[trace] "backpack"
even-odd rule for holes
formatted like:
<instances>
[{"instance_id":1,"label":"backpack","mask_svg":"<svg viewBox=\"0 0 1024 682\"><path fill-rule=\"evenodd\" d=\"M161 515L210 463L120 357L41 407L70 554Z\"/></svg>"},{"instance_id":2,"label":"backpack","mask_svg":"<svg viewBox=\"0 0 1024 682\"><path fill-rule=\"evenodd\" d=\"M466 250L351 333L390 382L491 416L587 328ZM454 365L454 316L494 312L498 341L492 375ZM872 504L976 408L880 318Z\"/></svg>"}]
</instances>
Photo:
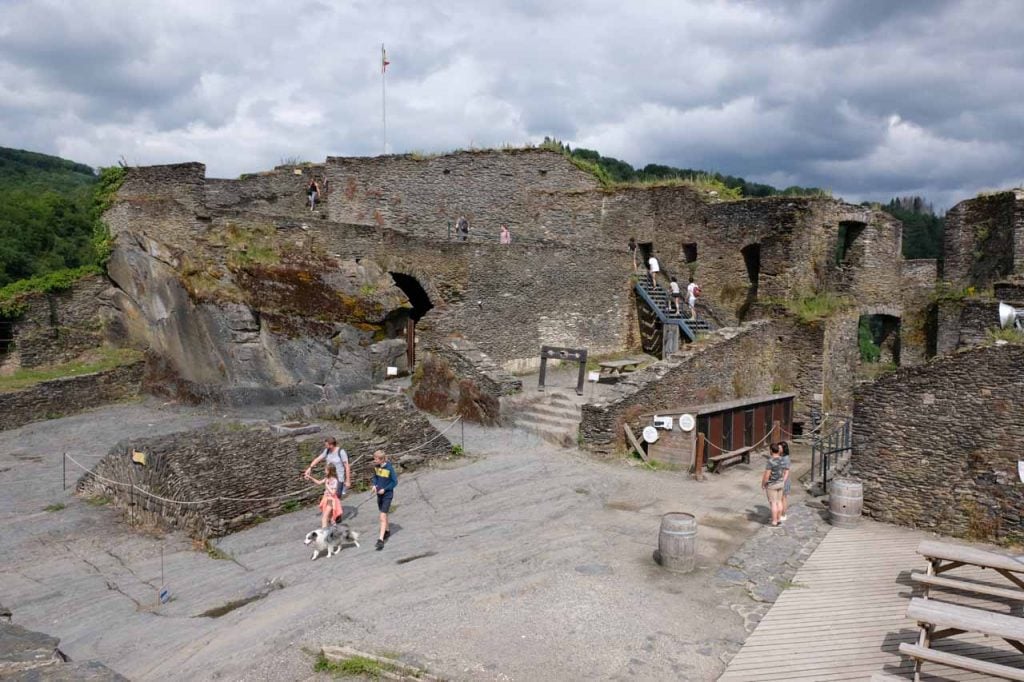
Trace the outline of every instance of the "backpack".
<instances>
[{"instance_id":1,"label":"backpack","mask_svg":"<svg viewBox=\"0 0 1024 682\"><path fill-rule=\"evenodd\" d=\"M693 293L695 297L699 297L701 294L701 288L698 286L694 286Z\"/></svg>"}]
</instances>

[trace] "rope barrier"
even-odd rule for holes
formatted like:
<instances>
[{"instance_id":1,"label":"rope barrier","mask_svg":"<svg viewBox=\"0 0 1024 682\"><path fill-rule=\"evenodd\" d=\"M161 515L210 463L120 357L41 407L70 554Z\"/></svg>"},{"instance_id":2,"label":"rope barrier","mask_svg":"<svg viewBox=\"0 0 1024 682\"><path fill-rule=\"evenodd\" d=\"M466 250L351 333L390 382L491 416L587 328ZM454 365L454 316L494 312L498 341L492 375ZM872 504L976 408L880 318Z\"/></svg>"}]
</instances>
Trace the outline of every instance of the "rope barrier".
<instances>
[{"instance_id":1,"label":"rope barrier","mask_svg":"<svg viewBox=\"0 0 1024 682\"><path fill-rule=\"evenodd\" d=\"M288 499L320 487L319 485L307 486L298 490L274 496L246 498L219 496L202 500L178 500L161 496L144 489L135 484L118 481L97 474L86 467L69 454L65 454L65 457L86 474L109 485L123 487L164 503L186 506L197 506L209 504L220 501L225 502L258 502ZM390 456L396 456L410 453L424 447L444 435L462 419L460 414L447 428L428 440L418 445ZM351 466L366 457L365 453L350 461Z\"/></svg>"},{"instance_id":2,"label":"rope barrier","mask_svg":"<svg viewBox=\"0 0 1024 682\"><path fill-rule=\"evenodd\" d=\"M389 456L394 457L412 452L421 448L432 442L446 433L458 423L463 418L459 414L456 419L450 423L447 428L440 432L430 439L419 445L404 451L396 453L389 453Z\"/></svg>"}]
</instances>

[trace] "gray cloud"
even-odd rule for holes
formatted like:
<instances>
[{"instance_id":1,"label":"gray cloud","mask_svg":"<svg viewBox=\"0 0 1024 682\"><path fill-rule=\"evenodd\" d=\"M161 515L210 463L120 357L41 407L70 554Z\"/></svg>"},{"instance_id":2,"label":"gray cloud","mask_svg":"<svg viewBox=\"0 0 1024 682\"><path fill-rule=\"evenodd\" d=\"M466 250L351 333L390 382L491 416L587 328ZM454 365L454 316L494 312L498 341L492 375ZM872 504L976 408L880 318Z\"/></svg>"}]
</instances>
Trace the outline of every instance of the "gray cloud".
<instances>
[{"instance_id":1,"label":"gray cloud","mask_svg":"<svg viewBox=\"0 0 1024 682\"><path fill-rule=\"evenodd\" d=\"M856 201L916 192L945 207L978 191L1021 183L1018 157L1024 141L1024 8L1016 0L954 1L823 0L709 3L666 0L624 4L605 0L430 3L411 0L281 3L270 0L223 0L217 3L96 1L85 4L43 0L9 0L0 6L0 144L46 151L95 165L110 164L122 155L137 164L201 160L216 177L271 167L283 158L381 153L379 44L388 46L388 142L390 151L423 151L536 142L548 134L641 165L652 162L714 170L765 182L822 186Z\"/></svg>"}]
</instances>

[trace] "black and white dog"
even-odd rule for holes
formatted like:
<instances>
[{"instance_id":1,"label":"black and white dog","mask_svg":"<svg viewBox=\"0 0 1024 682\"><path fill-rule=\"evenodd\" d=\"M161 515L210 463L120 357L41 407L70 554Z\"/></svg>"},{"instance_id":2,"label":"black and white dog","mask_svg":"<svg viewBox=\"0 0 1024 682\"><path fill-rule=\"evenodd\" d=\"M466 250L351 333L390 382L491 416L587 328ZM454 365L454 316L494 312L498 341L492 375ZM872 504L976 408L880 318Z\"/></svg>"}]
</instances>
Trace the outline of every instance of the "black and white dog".
<instances>
[{"instance_id":1,"label":"black and white dog","mask_svg":"<svg viewBox=\"0 0 1024 682\"><path fill-rule=\"evenodd\" d=\"M350 529L346 524L338 524L315 530L308 533L305 539L305 545L313 545L313 552L311 560L315 560L326 549L328 557L340 552L344 543L351 542L359 547L358 537L359 533Z\"/></svg>"}]
</instances>

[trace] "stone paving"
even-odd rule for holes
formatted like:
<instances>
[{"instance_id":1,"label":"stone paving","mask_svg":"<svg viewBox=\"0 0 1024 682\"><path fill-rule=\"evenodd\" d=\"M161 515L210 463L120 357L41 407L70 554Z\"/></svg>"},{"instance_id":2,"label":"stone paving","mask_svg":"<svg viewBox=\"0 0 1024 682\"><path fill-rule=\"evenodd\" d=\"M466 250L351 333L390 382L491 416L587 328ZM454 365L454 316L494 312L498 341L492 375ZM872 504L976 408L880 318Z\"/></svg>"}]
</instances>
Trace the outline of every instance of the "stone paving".
<instances>
[{"instance_id":1,"label":"stone paving","mask_svg":"<svg viewBox=\"0 0 1024 682\"><path fill-rule=\"evenodd\" d=\"M733 555L726 561L726 565L717 571L716 577L725 584L743 586L749 599L732 604L733 610L743 617L746 632L751 633L784 589L795 587L792 578L831 528L819 503L801 503L790 504L787 520L777 528L764 526Z\"/></svg>"},{"instance_id":2,"label":"stone paving","mask_svg":"<svg viewBox=\"0 0 1024 682\"><path fill-rule=\"evenodd\" d=\"M127 433L159 433L220 418L189 409L154 406L118 406L0 434L0 482L10 494L0 500L0 597L22 625L61 638L61 648L75 660L98 660L131 679L194 679L305 680L312 674L311 652L324 645L344 644L375 653L388 652L449 679L498 680L599 679L714 679L743 642L761 605L749 592L769 596L767 581L785 585L789 562L804 550L797 535L815 527L794 504L789 527L764 528L767 511L757 465L738 465L698 483L681 473L652 471L624 460L601 461L577 451L560 449L514 429L465 426L466 458L401 477L394 513L394 534L384 551L350 548L334 558L311 562L301 539L319 516L315 509L301 509L217 541L215 553L198 552L177 532L157 538L126 527L120 514L60 491L60 452L65 449L96 457ZM697 570L684 576L666 573L652 562L661 514L672 511L693 512L699 522ZM358 493L344 501L352 528L373 536L377 514ZM153 605L163 563L175 598L161 608ZM259 591L271 581L280 589Z\"/></svg>"}]
</instances>

